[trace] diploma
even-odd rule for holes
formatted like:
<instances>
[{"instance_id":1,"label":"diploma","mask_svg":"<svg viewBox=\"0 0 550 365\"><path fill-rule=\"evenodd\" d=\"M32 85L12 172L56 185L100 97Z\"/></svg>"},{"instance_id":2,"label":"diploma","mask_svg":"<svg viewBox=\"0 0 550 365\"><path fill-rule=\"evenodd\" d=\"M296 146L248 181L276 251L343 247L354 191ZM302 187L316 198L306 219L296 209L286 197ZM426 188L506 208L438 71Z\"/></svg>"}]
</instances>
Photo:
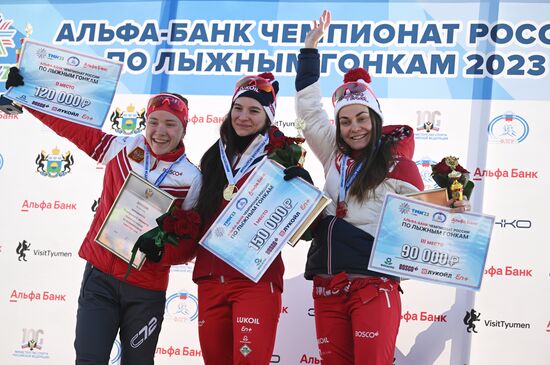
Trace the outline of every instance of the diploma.
<instances>
[{"instance_id":1,"label":"diploma","mask_svg":"<svg viewBox=\"0 0 550 365\"><path fill-rule=\"evenodd\" d=\"M475 290L480 288L494 221L494 216L472 213L451 213L448 208L443 207L407 197L387 193L383 206L368 267L372 270L397 276Z\"/></svg>"},{"instance_id":2,"label":"diploma","mask_svg":"<svg viewBox=\"0 0 550 365\"><path fill-rule=\"evenodd\" d=\"M139 236L157 226L156 218L167 212L176 199L131 171L125 182L98 233L95 239L96 242L106 248L125 261L129 263L132 256L132 249ZM145 255L138 250L132 266L140 270L145 260Z\"/></svg>"},{"instance_id":3,"label":"diploma","mask_svg":"<svg viewBox=\"0 0 550 365\"><path fill-rule=\"evenodd\" d=\"M214 254L254 282L258 282L286 243L295 244L308 226L330 201L319 189L299 178L284 182L283 166L266 158L253 172L201 239L199 243Z\"/></svg>"},{"instance_id":4,"label":"diploma","mask_svg":"<svg viewBox=\"0 0 550 365\"><path fill-rule=\"evenodd\" d=\"M18 103L51 115L73 122L101 129L107 117L115 92L122 68L122 63L70 51L28 39L24 44L19 64L20 72L24 79L24 85L11 88L5 93L6 97Z\"/></svg>"}]
</instances>

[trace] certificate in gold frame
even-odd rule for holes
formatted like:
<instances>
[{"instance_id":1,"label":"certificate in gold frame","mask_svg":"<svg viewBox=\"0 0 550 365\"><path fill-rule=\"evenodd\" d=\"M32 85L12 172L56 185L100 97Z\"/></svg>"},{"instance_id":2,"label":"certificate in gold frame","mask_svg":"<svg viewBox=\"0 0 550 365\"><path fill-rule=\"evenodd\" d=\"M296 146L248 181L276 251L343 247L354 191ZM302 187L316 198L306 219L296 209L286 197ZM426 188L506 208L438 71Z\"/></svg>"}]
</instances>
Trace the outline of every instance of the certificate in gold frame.
<instances>
[{"instance_id":1,"label":"certificate in gold frame","mask_svg":"<svg viewBox=\"0 0 550 365\"><path fill-rule=\"evenodd\" d=\"M150 183L135 173L130 172L94 240L129 264L131 259L133 247L139 236L153 228L157 225L156 218L169 211L176 198ZM145 262L145 255L138 251L131 266L139 270Z\"/></svg>"}]
</instances>

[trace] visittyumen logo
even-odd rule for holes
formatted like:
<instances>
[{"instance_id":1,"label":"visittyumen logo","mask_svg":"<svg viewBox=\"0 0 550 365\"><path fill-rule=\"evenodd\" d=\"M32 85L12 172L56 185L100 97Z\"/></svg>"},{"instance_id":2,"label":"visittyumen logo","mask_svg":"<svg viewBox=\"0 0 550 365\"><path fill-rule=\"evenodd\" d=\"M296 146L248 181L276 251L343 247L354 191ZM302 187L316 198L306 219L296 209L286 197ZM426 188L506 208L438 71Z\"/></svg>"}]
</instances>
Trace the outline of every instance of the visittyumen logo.
<instances>
[{"instance_id":1,"label":"visittyumen logo","mask_svg":"<svg viewBox=\"0 0 550 365\"><path fill-rule=\"evenodd\" d=\"M469 333L473 333L471 332L477 333L476 328L475 322L480 320L480 313L476 311L473 308L469 311L467 311L463 319L463 323L467 326L466 331Z\"/></svg>"},{"instance_id":2,"label":"visittyumen logo","mask_svg":"<svg viewBox=\"0 0 550 365\"><path fill-rule=\"evenodd\" d=\"M30 250L30 248L31 244L25 240L22 240L24 241L18 243L18 245L16 249L16 253L18 254L18 261L27 261L26 258L26 254L25 252Z\"/></svg>"}]
</instances>

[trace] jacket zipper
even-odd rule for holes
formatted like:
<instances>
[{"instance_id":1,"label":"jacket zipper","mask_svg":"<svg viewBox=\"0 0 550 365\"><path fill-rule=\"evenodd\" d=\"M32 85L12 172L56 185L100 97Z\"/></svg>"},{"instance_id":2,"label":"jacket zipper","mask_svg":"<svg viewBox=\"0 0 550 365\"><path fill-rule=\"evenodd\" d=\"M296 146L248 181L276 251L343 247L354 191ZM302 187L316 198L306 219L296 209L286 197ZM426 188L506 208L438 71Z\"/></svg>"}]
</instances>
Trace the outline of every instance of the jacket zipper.
<instances>
[{"instance_id":1,"label":"jacket zipper","mask_svg":"<svg viewBox=\"0 0 550 365\"><path fill-rule=\"evenodd\" d=\"M330 222L328 227L327 238L327 273L328 275L332 275L332 237L333 228L337 217L333 217Z\"/></svg>"}]
</instances>

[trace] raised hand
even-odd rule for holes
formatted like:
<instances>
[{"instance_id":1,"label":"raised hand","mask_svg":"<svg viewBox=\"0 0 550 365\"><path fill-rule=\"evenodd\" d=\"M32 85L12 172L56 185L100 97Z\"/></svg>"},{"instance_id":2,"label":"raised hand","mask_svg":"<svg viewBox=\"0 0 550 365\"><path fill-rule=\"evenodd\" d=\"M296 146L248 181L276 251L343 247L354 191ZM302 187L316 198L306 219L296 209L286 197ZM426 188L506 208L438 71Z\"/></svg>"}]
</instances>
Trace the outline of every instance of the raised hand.
<instances>
[{"instance_id":1,"label":"raised hand","mask_svg":"<svg viewBox=\"0 0 550 365\"><path fill-rule=\"evenodd\" d=\"M319 41L325 33L329 26L330 25L331 17L330 11L324 10L322 15L319 19L319 21L315 20L313 23L313 27L307 34L305 40L305 48L316 48Z\"/></svg>"},{"instance_id":2,"label":"raised hand","mask_svg":"<svg viewBox=\"0 0 550 365\"><path fill-rule=\"evenodd\" d=\"M8 89L11 87L15 87L20 86L24 84L23 79L17 67L11 67L5 84L5 88Z\"/></svg>"}]
</instances>

